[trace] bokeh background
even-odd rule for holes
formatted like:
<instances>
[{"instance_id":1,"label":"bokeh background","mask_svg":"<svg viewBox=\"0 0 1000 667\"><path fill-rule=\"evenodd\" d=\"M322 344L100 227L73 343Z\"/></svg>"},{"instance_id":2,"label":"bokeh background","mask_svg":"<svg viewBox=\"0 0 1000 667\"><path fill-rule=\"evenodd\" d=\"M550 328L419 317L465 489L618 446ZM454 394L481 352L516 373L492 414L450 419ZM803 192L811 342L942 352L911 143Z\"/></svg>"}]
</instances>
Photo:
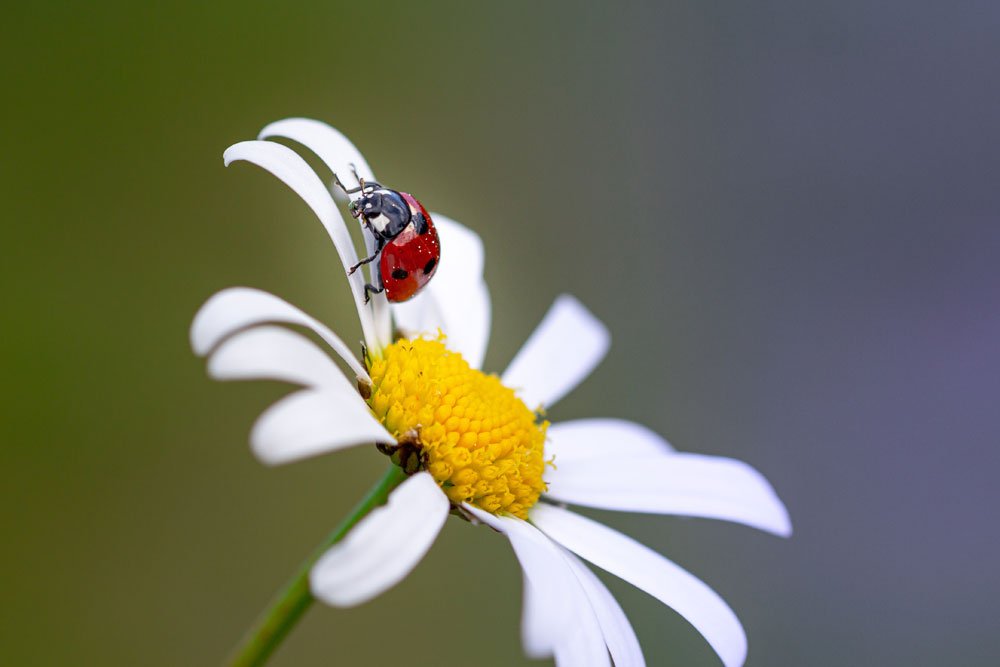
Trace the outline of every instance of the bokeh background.
<instances>
[{"instance_id":1,"label":"bokeh background","mask_svg":"<svg viewBox=\"0 0 1000 667\"><path fill-rule=\"evenodd\" d=\"M213 384L187 345L187 328L198 306L217 289L244 283L281 294L356 341L359 333L335 253L306 207L278 181L248 165L223 169L221 151L276 119L299 114L328 121L353 138L381 178L474 228L485 240L495 323L486 367L501 371L559 292L575 293L613 329L614 349L592 378L551 412L554 419L615 415L644 422L682 449L746 459L767 475L790 508L797 532L790 541L714 521L590 513L655 547L714 586L740 615L750 638L749 665L986 665L1000 653L998 501L1000 358L1000 9L995 2L689 2L651 3L46 3L9 5L0 26L3 154L0 164L2 435L0 663L8 665L215 665L223 657L279 585L382 470L384 459L366 448L268 470L253 459L245 442L253 418L287 389L276 384ZM399 588L356 610L314 607L273 660L273 665L529 665L519 646L520 575L512 553L500 536L451 521L424 563ZM630 615L651 665L718 665L706 643L678 616L627 584L606 578Z\"/></svg>"}]
</instances>

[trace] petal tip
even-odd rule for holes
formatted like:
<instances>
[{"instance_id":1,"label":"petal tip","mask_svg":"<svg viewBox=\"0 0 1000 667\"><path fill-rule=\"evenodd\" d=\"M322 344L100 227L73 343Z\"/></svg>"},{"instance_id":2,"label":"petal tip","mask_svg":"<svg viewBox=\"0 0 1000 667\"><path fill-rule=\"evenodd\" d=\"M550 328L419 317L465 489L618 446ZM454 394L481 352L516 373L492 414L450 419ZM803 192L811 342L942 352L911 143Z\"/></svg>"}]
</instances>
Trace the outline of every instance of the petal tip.
<instances>
[{"instance_id":1,"label":"petal tip","mask_svg":"<svg viewBox=\"0 0 1000 667\"><path fill-rule=\"evenodd\" d=\"M223 156L224 166L227 167L233 162L240 159L239 155L240 151L240 147L248 142L239 142L230 146L224 151Z\"/></svg>"},{"instance_id":2,"label":"petal tip","mask_svg":"<svg viewBox=\"0 0 1000 667\"><path fill-rule=\"evenodd\" d=\"M341 608L347 608L357 606L365 602L371 598L363 598L356 596L345 595L338 587L324 586L320 579L321 575L318 574L318 570L315 566L309 573L309 582L310 590L315 598L330 606Z\"/></svg>"},{"instance_id":3,"label":"petal tip","mask_svg":"<svg viewBox=\"0 0 1000 667\"><path fill-rule=\"evenodd\" d=\"M249 437L249 442L251 451L256 459L262 464L271 467L290 462L295 459L280 456L271 442L262 434L260 426L260 421L257 421L251 430Z\"/></svg>"},{"instance_id":4,"label":"petal tip","mask_svg":"<svg viewBox=\"0 0 1000 667\"><path fill-rule=\"evenodd\" d=\"M768 509L769 518L766 524L759 526L763 529L777 536L785 538L791 537L793 530L791 519L787 508L776 492L773 486L763 474L748 464L740 462L750 471L757 480L763 493L763 501Z\"/></svg>"},{"instance_id":5,"label":"petal tip","mask_svg":"<svg viewBox=\"0 0 1000 667\"><path fill-rule=\"evenodd\" d=\"M212 304L216 302L220 292L210 297L198 310L193 318L189 331L189 342L194 353L199 357L205 357L211 349L213 342L212 338L208 330L208 320Z\"/></svg>"},{"instance_id":6,"label":"petal tip","mask_svg":"<svg viewBox=\"0 0 1000 667\"><path fill-rule=\"evenodd\" d=\"M390 494L387 503L368 514L341 540L324 553L312 568L309 575L310 589L317 598L333 606L348 607L367 602L401 582L423 558L430 549L448 516L449 502L429 473L418 473L405 481Z\"/></svg>"},{"instance_id":7,"label":"petal tip","mask_svg":"<svg viewBox=\"0 0 1000 667\"><path fill-rule=\"evenodd\" d=\"M611 336L610 331L605 324L584 305L581 301L571 294L564 293L557 296L554 306L573 311L580 319L590 325L594 336L599 339L605 350L610 346Z\"/></svg>"},{"instance_id":8,"label":"petal tip","mask_svg":"<svg viewBox=\"0 0 1000 667\"><path fill-rule=\"evenodd\" d=\"M208 352L208 346L203 333L203 326L199 320L200 310L193 320L189 330L189 343L194 354L198 357L204 357Z\"/></svg>"},{"instance_id":9,"label":"petal tip","mask_svg":"<svg viewBox=\"0 0 1000 667\"><path fill-rule=\"evenodd\" d=\"M261 291L246 287L230 287L221 290L210 296L197 311L192 321L189 333L189 341L195 354L200 357L205 357L223 339L233 333L234 329L219 325L224 324L226 318L221 316L228 314L224 307L227 303L246 294L258 293Z\"/></svg>"},{"instance_id":10,"label":"petal tip","mask_svg":"<svg viewBox=\"0 0 1000 667\"><path fill-rule=\"evenodd\" d=\"M790 538L793 534L793 527L789 513L783 503L776 497L776 502L779 508L780 513L773 532L777 536L785 538Z\"/></svg>"}]
</instances>

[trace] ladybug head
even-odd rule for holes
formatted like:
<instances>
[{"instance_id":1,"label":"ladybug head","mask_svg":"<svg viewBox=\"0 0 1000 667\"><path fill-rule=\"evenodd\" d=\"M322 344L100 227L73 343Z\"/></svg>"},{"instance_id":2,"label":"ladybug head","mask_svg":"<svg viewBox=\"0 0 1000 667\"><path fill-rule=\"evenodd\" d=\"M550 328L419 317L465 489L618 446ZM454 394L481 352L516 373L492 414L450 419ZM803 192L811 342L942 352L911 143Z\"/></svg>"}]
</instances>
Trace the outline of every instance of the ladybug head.
<instances>
[{"instance_id":1,"label":"ladybug head","mask_svg":"<svg viewBox=\"0 0 1000 667\"><path fill-rule=\"evenodd\" d=\"M360 197L350 203L349 210L352 216L363 221L376 233L385 238L392 238L402 231L409 222L411 215L410 209L399 193L393 190L379 187L366 192Z\"/></svg>"}]
</instances>

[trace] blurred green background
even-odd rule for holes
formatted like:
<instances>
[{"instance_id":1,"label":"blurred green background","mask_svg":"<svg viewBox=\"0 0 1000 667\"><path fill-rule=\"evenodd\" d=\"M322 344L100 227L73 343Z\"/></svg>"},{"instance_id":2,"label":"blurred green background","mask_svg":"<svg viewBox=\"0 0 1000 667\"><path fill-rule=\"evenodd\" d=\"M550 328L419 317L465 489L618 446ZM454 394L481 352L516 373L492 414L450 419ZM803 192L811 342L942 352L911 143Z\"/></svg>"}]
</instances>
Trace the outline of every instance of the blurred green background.
<instances>
[{"instance_id":1,"label":"blurred green background","mask_svg":"<svg viewBox=\"0 0 1000 667\"><path fill-rule=\"evenodd\" d=\"M553 420L614 415L644 422L685 450L742 458L766 473L792 512L797 534L787 542L736 525L672 518L593 514L651 545L704 579L728 600L749 631L751 665L990 665L1000 650L996 471L998 464L1000 174L1000 11L995 3L705 2L647 3L76 3L10 4L0 27L4 155L0 163L2 439L0 663L7 665L214 665L220 661L279 585L380 472L384 459L366 448L268 470L253 459L245 442L254 417L287 389L274 384L213 384L187 345L187 328L197 308L213 291L242 283L280 294L355 341L360 335L334 251L306 207L273 177L247 165L222 166L221 151L279 117L312 116L337 126L357 144L380 177L475 229L485 240L495 319L486 368L501 371L557 294L571 290L611 327L614 349L592 378L551 411ZM354 611L314 607L273 660L273 665L528 665L519 646L520 572L507 544L490 532L451 521L426 560L400 587ZM606 577L635 625L650 664L717 665L717 659L691 626L641 592Z\"/></svg>"}]
</instances>

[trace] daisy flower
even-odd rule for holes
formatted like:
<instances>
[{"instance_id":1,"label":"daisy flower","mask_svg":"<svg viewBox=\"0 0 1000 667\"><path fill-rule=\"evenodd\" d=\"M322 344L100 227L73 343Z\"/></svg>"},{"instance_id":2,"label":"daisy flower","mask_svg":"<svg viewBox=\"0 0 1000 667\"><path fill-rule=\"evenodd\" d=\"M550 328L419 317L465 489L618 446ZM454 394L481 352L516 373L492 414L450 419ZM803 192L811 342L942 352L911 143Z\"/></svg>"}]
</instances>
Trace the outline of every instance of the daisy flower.
<instances>
[{"instance_id":1,"label":"daisy flower","mask_svg":"<svg viewBox=\"0 0 1000 667\"><path fill-rule=\"evenodd\" d=\"M207 357L209 374L219 380L273 379L303 387L265 410L249 435L253 452L265 464L281 464L347 447L375 443L394 463L383 487L388 501L368 511L313 563L307 578L312 595L333 606L352 606L368 601L402 580L426 554L450 513L491 528L508 539L522 568L524 597L522 636L525 652L535 658L554 657L557 665L644 665L640 645L621 607L584 561L632 583L679 613L701 633L727 667L741 666L748 651L744 631L732 610L711 588L671 561L629 537L567 508L571 505L612 510L724 519L785 536L792 532L788 514L767 480L751 466L733 459L677 452L661 437L639 424L606 418L550 423L543 416L599 364L609 346L608 330L572 296L560 296L504 372L498 376L480 371L489 335L490 302L483 276L483 247L476 234L440 214L431 213L441 239L442 257L437 276L410 302L390 305L380 293L366 304L361 271L346 278L355 300L365 341L361 359L328 327L275 295L249 288L228 288L209 299L194 319L190 338L196 353ZM365 160L344 135L317 121L290 118L265 127L258 140L239 143L227 149L224 162L249 161L273 173L306 202L328 231L345 269L358 262L356 250L330 190L297 152L268 138L282 137L311 149L344 185L375 178ZM325 350L287 325L312 331L329 349Z\"/></svg>"}]
</instances>

